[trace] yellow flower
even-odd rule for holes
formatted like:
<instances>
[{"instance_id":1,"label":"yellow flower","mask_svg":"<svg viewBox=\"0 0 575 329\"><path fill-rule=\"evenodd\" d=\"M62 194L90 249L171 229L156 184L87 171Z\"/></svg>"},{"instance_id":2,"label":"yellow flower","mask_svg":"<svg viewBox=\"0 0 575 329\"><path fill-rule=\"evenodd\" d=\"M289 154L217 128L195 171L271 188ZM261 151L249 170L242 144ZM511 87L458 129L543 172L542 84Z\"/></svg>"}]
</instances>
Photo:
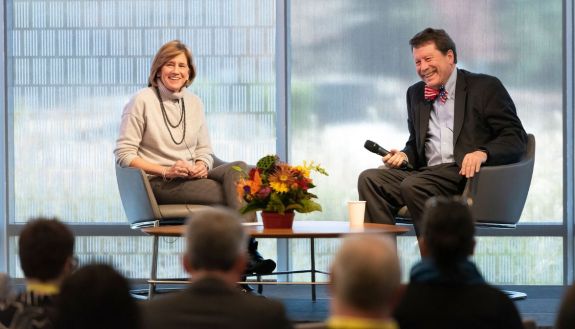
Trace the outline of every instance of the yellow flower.
<instances>
[{"instance_id":1,"label":"yellow flower","mask_svg":"<svg viewBox=\"0 0 575 329\"><path fill-rule=\"evenodd\" d=\"M274 191L281 193L288 192L290 187L294 181L293 174L289 165L285 164L281 164L277 166L277 170L269 176L269 181L270 185Z\"/></svg>"},{"instance_id":2,"label":"yellow flower","mask_svg":"<svg viewBox=\"0 0 575 329\"><path fill-rule=\"evenodd\" d=\"M300 165L295 167L295 169L302 173L303 176L307 178L311 177L310 176L310 171L309 167L306 166L304 161L304 165Z\"/></svg>"}]
</instances>

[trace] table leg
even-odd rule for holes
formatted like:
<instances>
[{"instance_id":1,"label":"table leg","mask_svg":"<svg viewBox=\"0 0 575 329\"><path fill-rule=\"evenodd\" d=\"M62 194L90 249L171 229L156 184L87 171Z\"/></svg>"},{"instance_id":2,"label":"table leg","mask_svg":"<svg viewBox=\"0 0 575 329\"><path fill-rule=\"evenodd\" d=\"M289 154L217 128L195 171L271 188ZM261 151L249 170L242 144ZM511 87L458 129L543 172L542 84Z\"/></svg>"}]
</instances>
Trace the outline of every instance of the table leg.
<instances>
[{"instance_id":1,"label":"table leg","mask_svg":"<svg viewBox=\"0 0 575 329\"><path fill-rule=\"evenodd\" d=\"M310 238L310 247L311 267L311 280L312 284L311 285L312 301L315 302L316 300L316 286L315 284L316 280L315 253L315 240L314 238Z\"/></svg>"},{"instance_id":2,"label":"table leg","mask_svg":"<svg viewBox=\"0 0 575 329\"><path fill-rule=\"evenodd\" d=\"M156 280L157 278L157 267L158 257L159 241L159 237L158 235L154 235L153 239L152 262L151 267L150 280ZM155 283L149 283L148 294L148 298L150 301L153 297L155 290Z\"/></svg>"}]
</instances>

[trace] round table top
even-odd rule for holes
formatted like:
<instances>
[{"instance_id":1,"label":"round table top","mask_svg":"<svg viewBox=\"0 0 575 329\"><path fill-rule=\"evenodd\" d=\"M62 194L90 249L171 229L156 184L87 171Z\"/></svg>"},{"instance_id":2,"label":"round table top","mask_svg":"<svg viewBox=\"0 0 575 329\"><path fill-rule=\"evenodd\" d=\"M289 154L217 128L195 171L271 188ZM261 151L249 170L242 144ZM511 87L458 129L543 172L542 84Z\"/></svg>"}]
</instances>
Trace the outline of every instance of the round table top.
<instances>
[{"instance_id":1,"label":"round table top","mask_svg":"<svg viewBox=\"0 0 575 329\"><path fill-rule=\"evenodd\" d=\"M351 234L364 234L368 233L375 234L402 234L410 230L406 227L386 224L364 223L361 225L352 227L348 221L301 221L295 220L291 229L265 229L262 223L249 223L245 224L246 228L250 235L254 237L271 238L333 238ZM142 228L142 231L150 235L167 236L182 236L185 231L185 225L174 225L172 226L165 226Z\"/></svg>"}]
</instances>

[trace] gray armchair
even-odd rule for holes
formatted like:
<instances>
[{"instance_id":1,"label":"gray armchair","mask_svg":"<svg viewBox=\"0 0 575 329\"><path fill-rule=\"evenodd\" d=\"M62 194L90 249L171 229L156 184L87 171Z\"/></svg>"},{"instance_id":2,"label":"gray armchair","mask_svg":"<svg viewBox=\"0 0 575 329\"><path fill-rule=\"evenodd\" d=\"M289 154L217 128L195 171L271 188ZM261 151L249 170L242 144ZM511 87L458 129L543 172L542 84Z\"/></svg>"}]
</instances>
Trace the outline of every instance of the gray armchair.
<instances>
[{"instance_id":1,"label":"gray armchair","mask_svg":"<svg viewBox=\"0 0 575 329\"><path fill-rule=\"evenodd\" d=\"M147 175L142 169L129 167L125 168L116 165L116 175L118 187L125 214L132 228L140 228L150 226L169 225L182 224L186 218L195 212L210 207L205 205L187 204L180 204L158 205L148 180ZM213 155L214 163L214 167L226 163Z\"/></svg>"},{"instance_id":2,"label":"gray armchair","mask_svg":"<svg viewBox=\"0 0 575 329\"><path fill-rule=\"evenodd\" d=\"M534 168L535 150L535 139L533 134L528 134L527 150L519 162L507 165L491 166L482 167L479 173L473 178L468 180L462 194L470 203L473 216L476 226L481 227L515 228L523 210L531 183ZM407 207L402 207L395 220L400 223L411 223L410 216ZM526 293L514 291L503 291L512 299L521 299L526 298Z\"/></svg>"},{"instance_id":3,"label":"gray armchair","mask_svg":"<svg viewBox=\"0 0 575 329\"><path fill-rule=\"evenodd\" d=\"M116 165L116 175L118 187L123 207L131 228L136 229L152 226L174 225L183 224L186 218L194 213L203 209L210 208L210 206L193 204L179 204L159 205L156 200L146 174L142 169L129 167L125 168ZM153 238L153 240L149 286L147 290L148 298L152 298L156 289L156 284L161 282L157 280L157 270L159 246L159 238L156 234ZM214 167L226 163L213 155L214 163ZM140 297L141 292L132 292L136 297Z\"/></svg>"},{"instance_id":4,"label":"gray armchair","mask_svg":"<svg viewBox=\"0 0 575 329\"><path fill-rule=\"evenodd\" d=\"M479 173L472 179L468 180L464 191L463 196L471 200L473 217L479 226L515 227L519 220L524 207L530 186L534 169L535 149L535 140L534 135L528 134L527 150L519 162L512 164L496 166L490 166L482 167Z\"/></svg>"},{"instance_id":5,"label":"gray armchair","mask_svg":"<svg viewBox=\"0 0 575 329\"><path fill-rule=\"evenodd\" d=\"M491 166L482 167L479 173L473 178L468 180L464 189L462 196L470 200L473 216L478 226L509 228L515 227L520 218L529 190L534 167L535 151L535 140L534 135L528 134L527 150L519 162L507 165ZM410 217L407 207L402 207L398 213L396 220L401 223L410 223Z\"/></svg>"}]
</instances>

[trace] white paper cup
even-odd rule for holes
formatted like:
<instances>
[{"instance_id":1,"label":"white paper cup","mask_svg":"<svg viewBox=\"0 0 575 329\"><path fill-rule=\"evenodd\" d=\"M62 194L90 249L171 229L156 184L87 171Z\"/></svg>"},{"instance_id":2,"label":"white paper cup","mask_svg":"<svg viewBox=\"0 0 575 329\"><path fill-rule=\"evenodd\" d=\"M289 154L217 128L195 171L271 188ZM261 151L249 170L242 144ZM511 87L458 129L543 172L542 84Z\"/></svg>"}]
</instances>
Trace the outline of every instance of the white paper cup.
<instances>
[{"instance_id":1,"label":"white paper cup","mask_svg":"<svg viewBox=\"0 0 575 329\"><path fill-rule=\"evenodd\" d=\"M365 209L366 201L348 201L348 210L350 226L354 227L363 226L364 220Z\"/></svg>"}]
</instances>

